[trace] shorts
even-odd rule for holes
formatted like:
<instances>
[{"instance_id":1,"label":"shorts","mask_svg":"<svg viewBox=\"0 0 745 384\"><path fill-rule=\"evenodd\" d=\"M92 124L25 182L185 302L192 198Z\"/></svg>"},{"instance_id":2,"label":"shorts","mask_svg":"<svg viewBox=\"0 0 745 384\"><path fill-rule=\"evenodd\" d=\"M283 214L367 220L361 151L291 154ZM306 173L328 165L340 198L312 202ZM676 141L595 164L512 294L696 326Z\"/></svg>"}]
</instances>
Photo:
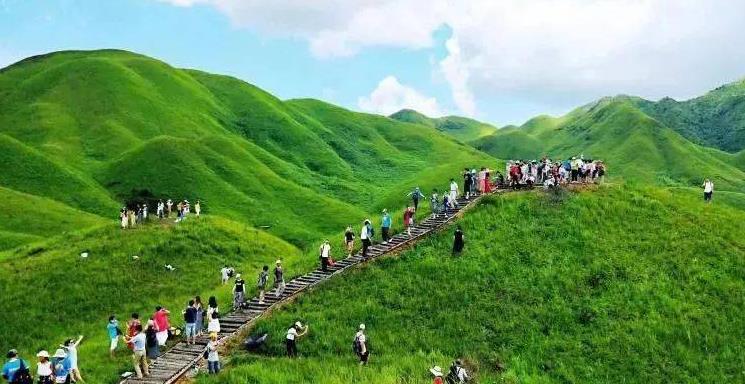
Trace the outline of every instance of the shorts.
<instances>
[{"instance_id":1,"label":"shorts","mask_svg":"<svg viewBox=\"0 0 745 384\"><path fill-rule=\"evenodd\" d=\"M110 341L110 350L112 351L116 349L118 345L118 342L119 338L117 337L115 338L111 338Z\"/></svg>"},{"instance_id":2,"label":"shorts","mask_svg":"<svg viewBox=\"0 0 745 384\"><path fill-rule=\"evenodd\" d=\"M185 326L185 333L187 338L196 336L196 324L194 323L187 323Z\"/></svg>"}]
</instances>

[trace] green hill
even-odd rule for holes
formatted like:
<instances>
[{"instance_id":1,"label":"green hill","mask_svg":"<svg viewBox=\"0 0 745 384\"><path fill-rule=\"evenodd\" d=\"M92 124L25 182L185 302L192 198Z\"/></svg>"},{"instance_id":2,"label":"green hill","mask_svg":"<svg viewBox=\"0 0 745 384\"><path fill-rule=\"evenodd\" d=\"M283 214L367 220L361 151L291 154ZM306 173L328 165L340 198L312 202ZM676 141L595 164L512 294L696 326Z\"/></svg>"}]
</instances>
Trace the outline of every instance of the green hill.
<instances>
[{"instance_id":1,"label":"green hill","mask_svg":"<svg viewBox=\"0 0 745 384\"><path fill-rule=\"evenodd\" d=\"M475 147L500 158L536 159L546 154L554 158L565 158L582 154L589 158L602 159L609 163L609 175L619 175L631 181L666 185L699 186L705 177L713 178L722 189L745 192L745 173L734 165L735 161L724 153L694 144L639 109L627 97L603 99L595 103L579 108L560 118L540 117L531 120L519 128L505 130L472 143Z\"/></svg>"},{"instance_id":2,"label":"green hill","mask_svg":"<svg viewBox=\"0 0 745 384\"><path fill-rule=\"evenodd\" d=\"M745 80L724 85L699 97L684 101L679 101L669 98L665 98L657 102L640 99L635 99L636 103L641 110L695 142L714 147L730 152L735 152L745 149Z\"/></svg>"},{"instance_id":3,"label":"green hill","mask_svg":"<svg viewBox=\"0 0 745 384\"><path fill-rule=\"evenodd\" d=\"M416 111L408 109L404 109L391 115L390 118L401 121L428 126L434 128L451 136L463 142L469 142L494 133L497 131L498 127L469 118L457 116L448 116L437 118L430 118Z\"/></svg>"},{"instance_id":4,"label":"green hill","mask_svg":"<svg viewBox=\"0 0 745 384\"><path fill-rule=\"evenodd\" d=\"M162 198L202 200L204 211L258 226L271 226L273 234L299 245L336 231L378 209L391 193L400 195L414 186L399 183L409 179L428 189L448 178L450 169L487 163L494 160L443 135L430 133L420 126L373 115L352 112L314 100L282 101L254 86L231 77L173 68L165 63L123 50L57 52L24 60L0 71L0 147L11 170L0 176L0 186L64 203L75 209L114 219L122 203ZM458 165L432 175L429 160L452 162L456 153Z\"/></svg>"},{"instance_id":5,"label":"green hill","mask_svg":"<svg viewBox=\"0 0 745 384\"><path fill-rule=\"evenodd\" d=\"M201 376L199 383L394 383L431 383L427 369L436 364L446 368L453 359L463 357L482 383L585 383L742 382L744 348L745 320L741 314L745 292L745 241L741 235L745 227L744 212L702 203L697 196L654 188L605 187L587 192L544 196L537 193L490 198L461 221L466 237L466 250L460 258L451 258L452 229L398 256L381 260L328 283L290 307L256 324L256 332L269 331L269 342L264 353L236 353L222 360L229 368L216 377ZM284 359L283 338L288 326L299 319L310 326L310 333L299 342L300 360ZM365 323L372 353L369 367L358 367L350 346L358 323Z\"/></svg>"}]
</instances>

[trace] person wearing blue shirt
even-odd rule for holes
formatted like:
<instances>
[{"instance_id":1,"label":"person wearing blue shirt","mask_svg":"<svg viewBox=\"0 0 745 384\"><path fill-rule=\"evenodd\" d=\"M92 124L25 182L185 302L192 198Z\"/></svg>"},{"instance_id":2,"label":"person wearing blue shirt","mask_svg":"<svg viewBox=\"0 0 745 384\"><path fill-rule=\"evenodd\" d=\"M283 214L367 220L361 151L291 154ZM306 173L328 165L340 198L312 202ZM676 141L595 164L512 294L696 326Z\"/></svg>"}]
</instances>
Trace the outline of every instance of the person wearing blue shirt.
<instances>
[{"instance_id":1,"label":"person wearing blue shirt","mask_svg":"<svg viewBox=\"0 0 745 384\"><path fill-rule=\"evenodd\" d=\"M110 355L113 359L114 353L118 345L119 335L120 337L120 331L118 326L118 322L114 315L110 315L107 330L110 341Z\"/></svg>"},{"instance_id":2,"label":"person wearing blue shirt","mask_svg":"<svg viewBox=\"0 0 745 384\"><path fill-rule=\"evenodd\" d=\"M72 367L70 358L66 352L62 349L57 349L57 350L53 357L52 367L53 367L56 382L61 383L66 383Z\"/></svg>"},{"instance_id":3,"label":"person wearing blue shirt","mask_svg":"<svg viewBox=\"0 0 745 384\"><path fill-rule=\"evenodd\" d=\"M2 377L6 379L9 383L13 381L17 372L21 367L21 363L27 370L29 366L27 362L22 360L18 358L18 354L15 349L11 349L7 354L8 361L3 365L2 372Z\"/></svg>"},{"instance_id":4,"label":"person wearing blue shirt","mask_svg":"<svg viewBox=\"0 0 745 384\"><path fill-rule=\"evenodd\" d=\"M384 209L383 212L381 227L382 236L383 242L382 244L387 244L390 239L390 237L389 232L390 234L391 221L392 221L390 216L386 209Z\"/></svg>"}]
</instances>

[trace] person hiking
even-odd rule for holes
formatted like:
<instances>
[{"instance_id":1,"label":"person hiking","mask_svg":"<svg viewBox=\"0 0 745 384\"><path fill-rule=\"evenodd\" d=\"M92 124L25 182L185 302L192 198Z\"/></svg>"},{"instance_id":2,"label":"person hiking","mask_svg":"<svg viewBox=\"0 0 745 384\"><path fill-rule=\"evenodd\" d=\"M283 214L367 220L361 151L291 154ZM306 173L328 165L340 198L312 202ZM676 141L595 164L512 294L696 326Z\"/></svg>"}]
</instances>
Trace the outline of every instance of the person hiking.
<instances>
[{"instance_id":1,"label":"person hiking","mask_svg":"<svg viewBox=\"0 0 745 384\"><path fill-rule=\"evenodd\" d=\"M436 218L437 214L441 213L441 206L439 203L439 197L437 191L438 190L433 190L433 192L430 198L430 203L432 214L432 218Z\"/></svg>"},{"instance_id":2,"label":"person hiking","mask_svg":"<svg viewBox=\"0 0 745 384\"><path fill-rule=\"evenodd\" d=\"M268 280L268 272L269 268L268 265L264 265L258 277L257 282L257 288L259 292L259 304L264 304L265 292L266 287Z\"/></svg>"},{"instance_id":3,"label":"person hiking","mask_svg":"<svg viewBox=\"0 0 745 384\"><path fill-rule=\"evenodd\" d=\"M365 324L360 324L358 328L358 332L355 334L353 347L354 351L360 359L360 365L367 365L369 357L369 353L368 344L366 339L365 330L366 329Z\"/></svg>"},{"instance_id":4,"label":"person hiking","mask_svg":"<svg viewBox=\"0 0 745 384\"><path fill-rule=\"evenodd\" d=\"M390 235L391 221L392 223L391 217L386 209L384 209L382 218L381 223L382 244L387 244L390 239Z\"/></svg>"},{"instance_id":5,"label":"person hiking","mask_svg":"<svg viewBox=\"0 0 745 384\"><path fill-rule=\"evenodd\" d=\"M155 360L159 355L159 347L157 337L157 330L154 322L151 318L147 323L145 331L145 337L146 341L145 345L147 358L151 361Z\"/></svg>"},{"instance_id":6,"label":"person hiking","mask_svg":"<svg viewBox=\"0 0 745 384\"><path fill-rule=\"evenodd\" d=\"M172 211L173 203L171 199L168 199L166 203L167 213L168 216L166 217L170 218L171 216Z\"/></svg>"},{"instance_id":7,"label":"person hiking","mask_svg":"<svg viewBox=\"0 0 745 384\"><path fill-rule=\"evenodd\" d=\"M208 305L206 313L208 319L210 319L213 313L218 313L219 315L219 310L217 302L215 296L211 296L208 300ZM265 268L268 269L268 267Z\"/></svg>"},{"instance_id":8,"label":"person hiking","mask_svg":"<svg viewBox=\"0 0 745 384\"><path fill-rule=\"evenodd\" d=\"M55 379L55 383L70 383L70 367L71 369L70 361L68 356L63 349L57 349L53 357L52 365L54 372Z\"/></svg>"},{"instance_id":9,"label":"person hiking","mask_svg":"<svg viewBox=\"0 0 745 384\"><path fill-rule=\"evenodd\" d=\"M70 361L70 377L73 382L85 383L80 372L78 362L78 347L83 339L83 335L79 335L78 339L69 339L65 341L61 347L65 350Z\"/></svg>"},{"instance_id":10,"label":"person hiking","mask_svg":"<svg viewBox=\"0 0 745 384\"><path fill-rule=\"evenodd\" d=\"M277 259L275 263L274 276L274 284L276 288L276 294L275 292L276 297L280 297L283 293L285 291L286 285L284 280L283 269L281 264L281 260Z\"/></svg>"},{"instance_id":11,"label":"person hiking","mask_svg":"<svg viewBox=\"0 0 745 384\"><path fill-rule=\"evenodd\" d=\"M462 251L464 247L464 237L461 226L459 225L458 225L454 234L454 238L452 254L455 256L460 254Z\"/></svg>"},{"instance_id":12,"label":"person hiking","mask_svg":"<svg viewBox=\"0 0 745 384\"><path fill-rule=\"evenodd\" d=\"M114 354L116 349L117 349L119 337L123 334L119 328L118 321L115 316L116 315L111 315L108 322L107 327L107 331L109 338L110 344L109 342L109 346L110 357L114 359Z\"/></svg>"},{"instance_id":13,"label":"person hiking","mask_svg":"<svg viewBox=\"0 0 745 384\"><path fill-rule=\"evenodd\" d=\"M228 265L224 265L224 266L220 271L221 277L221 281L223 285L227 283L230 277L231 272L231 268L228 267Z\"/></svg>"},{"instance_id":14,"label":"person hiking","mask_svg":"<svg viewBox=\"0 0 745 384\"><path fill-rule=\"evenodd\" d=\"M136 327L137 334L134 337L126 338L127 342L133 344L133 354L132 356L134 368L137 378L141 379L141 378L149 376L149 368L146 356L146 335L143 331L142 325L141 324Z\"/></svg>"},{"instance_id":15,"label":"person hiking","mask_svg":"<svg viewBox=\"0 0 745 384\"><path fill-rule=\"evenodd\" d=\"M18 353L14 348L8 351L6 356L8 360L2 367L2 377L6 379L10 383L17 383L32 384L32 380L30 375L28 362L18 357Z\"/></svg>"},{"instance_id":16,"label":"person hiking","mask_svg":"<svg viewBox=\"0 0 745 384\"><path fill-rule=\"evenodd\" d=\"M201 298L198 294L194 299L194 307L196 310L196 318L195 322L196 326L196 336L200 336L204 329L204 312L205 312Z\"/></svg>"},{"instance_id":17,"label":"person hiking","mask_svg":"<svg viewBox=\"0 0 745 384\"><path fill-rule=\"evenodd\" d=\"M126 207L120 210L120 224L122 229L126 229L128 224L127 214L126 211Z\"/></svg>"},{"instance_id":18,"label":"person hiking","mask_svg":"<svg viewBox=\"0 0 745 384\"><path fill-rule=\"evenodd\" d=\"M297 357L297 344L296 346L297 339L306 335L308 331L308 326L303 327L302 322L296 321L288 330L286 336L286 344L287 356L291 358Z\"/></svg>"},{"instance_id":19,"label":"person hiking","mask_svg":"<svg viewBox=\"0 0 745 384\"><path fill-rule=\"evenodd\" d=\"M327 238L320 247L319 250L319 256L320 260L321 268L323 272L327 272L329 264L329 259L331 252L331 247Z\"/></svg>"},{"instance_id":20,"label":"person hiking","mask_svg":"<svg viewBox=\"0 0 745 384\"><path fill-rule=\"evenodd\" d=\"M403 215L403 219L404 227L406 228L407 234L410 238L411 236L411 228L413 225L414 220L413 217L413 212L412 207L407 207L404 212Z\"/></svg>"},{"instance_id":21,"label":"person hiking","mask_svg":"<svg viewBox=\"0 0 745 384\"><path fill-rule=\"evenodd\" d=\"M140 324L141 324L138 313L132 313L131 318L127 323L126 334L127 337L133 337L136 333L136 326ZM130 350L133 347L129 344L127 346Z\"/></svg>"},{"instance_id":22,"label":"person hiking","mask_svg":"<svg viewBox=\"0 0 745 384\"><path fill-rule=\"evenodd\" d=\"M453 178L452 180L451 178L450 187L450 192L449 201L452 207L454 207L457 202L458 190L458 185Z\"/></svg>"},{"instance_id":23,"label":"person hiking","mask_svg":"<svg viewBox=\"0 0 745 384\"><path fill-rule=\"evenodd\" d=\"M410 192L407 196L411 196L413 204L416 210L418 207L419 199L425 197L422 193L419 187L417 187L419 186L415 187L414 191Z\"/></svg>"},{"instance_id":24,"label":"person hiking","mask_svg":"<svg viewBox=\"0 0 745 384\"><path fill-rule=\"evenodd\" d=\"M38 359L37 366L37 373L36 371L37 379L39 384L53 384L54 382L53 378L54 374L52 365L50 361L50 355L46 350L42 350L36 355Z\"/></svg>"},{"instance_id":25,"label":"person hiking","mask_svg":"<svg viewBox=\"0 0 745 384\"><path fill-rule=\"evenodd\" d=\"M245 280L242 279L241 274L236 274L236 278L234 284L233 291L232 289L233 295L233 310L239 310L242 306L245 300Z\"/></svg>"},{"instance_id":26,"label":"person hiking","mask_svg":"<svg viewBox=\"0 0 745 384\"><path fill-rule=\"evenodd\" d=\"M368 250L372 243L371 240L372 235L370 231L370 223L369 219L366 219L363 224L360 234L360 238L362 242L362 255L363 259L367 260L368 256Z\"/></svg>"},{"instance_id":27,"label":"person hiking","mask_svg":"<svg viewBox=\"0 0 745 384\"><path fill-rule=\"evenodd\" d=\"M445 380L447 384L461 384L466 382L470 379L464 367L463 369L461 360L455 360L451 366Z\"/></svg>"},{"instance_id":28,"label":"person hiking","mask_svg":"<svg viewBox=\"0 0 745 384\"><path fill-rule=\"evenodd\" d=\"M355 238L353 230L351 226L348 226L345 231L344 240L348 254L348 257L351 257L353 253L354 249L354 240Z\"/></svg>"},{"instance_id":29,"label":"person hiking","mask_svg":"<svg viewBox=\"0 0 745 384\"><path fill-rule=\"evenodd\" d=\"M219 373L220 369L219 357L218 352L217 333L211 333L210 336L210 340L206 347L207 358L208 372L210 374L215 374Z\"/></svg>"},{"instance_id":30,"label":"person hiking","mask_svg":"<svg viewBox=\"0 0 745 384\"><path fill-rule=\"evenodd\" d=\"M197 200L194 207L196 216L199 217L201 212L201 207L200 200Z\"/></svg>"},{"instance_id":31,"label":"person hiking","mask_svg":"<svg viewBox=\"0 0 745 384\"><path fill-rule=\"evenodd\" d=\"M217 335L220 331L221 330L220 325L218 314L217 312L213 312L210 317L208 325L208 329L207 329L210 336L214 335L217 336Z\"/></svg>"},{"instance_id":32,"label":"person hiking","mask_svg":"<svg viewBox=\"0 0 745 384\"><path fill-rule=\"evenodd\" d=\"M162 200L159 200L156 207L156 215L157 215L159 219L163 219L164 215L164 204Z\"/></svg>"},{"instance_id":33,"label":"person hiking","mask_svg":"<svg viewBox=\"0 0 745 384\"><path fill-rule=\"evenodd\" d=\"M471 172L468 168L464 168L463 171L463 197L465 197L467 201L471 196Z\"/></svg>"},{"instance_id":34,"label":"person hiking","mask_svg":"<svg viewBox=\"0 0 745 384\"><path fill-rule=\"evenodd\" d=\"M434 377L433 384L444 384L443 379L443 373L441 367L437 366L435 366L429 370L430 372Z\"/></svg>"},{"instance_id":35,"label":"person hiking","mask_svg":"<svg viewBox=\"0 0 745 384\"><path fill-rule=\"evenodd\" d=\"M195 306L195 300L191 299L193 300L189 300L188 305L182 313L184 317L185 325L185 332L186 344L195 344L197 332L196 329L197 310ZM139 331L142 332L142 327L139 325Z\"/></svg>"},{"instance_id":36,"label":"person hiking","mask_svg":"<svg viewBox=\"0 0 745 384\"><path fill-rule=\"evenodd\" d=\"M169 337L169 333L170 327L169 317L170 311L160 306L157 306L153 318L158 331L156 335L158 342L158 346L165 346Z\"/></svg>"},{"instance_id":37,"label":"person hiking","mask_svg":"<svg viewBox=\"0 0 745 384\"><path fill-rule=\"evenodd\" d=\"M708 203L710 203L711 202L714 190L714 184L711 180L707 178L704 182L703 184L704 192L704 201Z\"/></svg>"}]
</instances>

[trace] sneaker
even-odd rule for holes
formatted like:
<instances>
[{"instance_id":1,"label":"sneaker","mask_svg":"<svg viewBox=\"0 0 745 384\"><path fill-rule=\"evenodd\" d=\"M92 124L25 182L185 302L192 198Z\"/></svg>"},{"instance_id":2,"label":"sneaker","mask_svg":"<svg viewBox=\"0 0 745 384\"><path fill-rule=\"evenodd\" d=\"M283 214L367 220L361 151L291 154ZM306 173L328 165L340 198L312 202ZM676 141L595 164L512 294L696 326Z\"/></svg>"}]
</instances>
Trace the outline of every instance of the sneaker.
<instances>
[{"instance_id":1,"label":"sneaker","mask_svg":"<svg viewBox=\"0 0 745 384\"><path fill-rule=\"evenodd\" d=\"M263 301L259 301L259 303L257 304L262 305L266 303Z\"/></svg>"}]
</instances>

